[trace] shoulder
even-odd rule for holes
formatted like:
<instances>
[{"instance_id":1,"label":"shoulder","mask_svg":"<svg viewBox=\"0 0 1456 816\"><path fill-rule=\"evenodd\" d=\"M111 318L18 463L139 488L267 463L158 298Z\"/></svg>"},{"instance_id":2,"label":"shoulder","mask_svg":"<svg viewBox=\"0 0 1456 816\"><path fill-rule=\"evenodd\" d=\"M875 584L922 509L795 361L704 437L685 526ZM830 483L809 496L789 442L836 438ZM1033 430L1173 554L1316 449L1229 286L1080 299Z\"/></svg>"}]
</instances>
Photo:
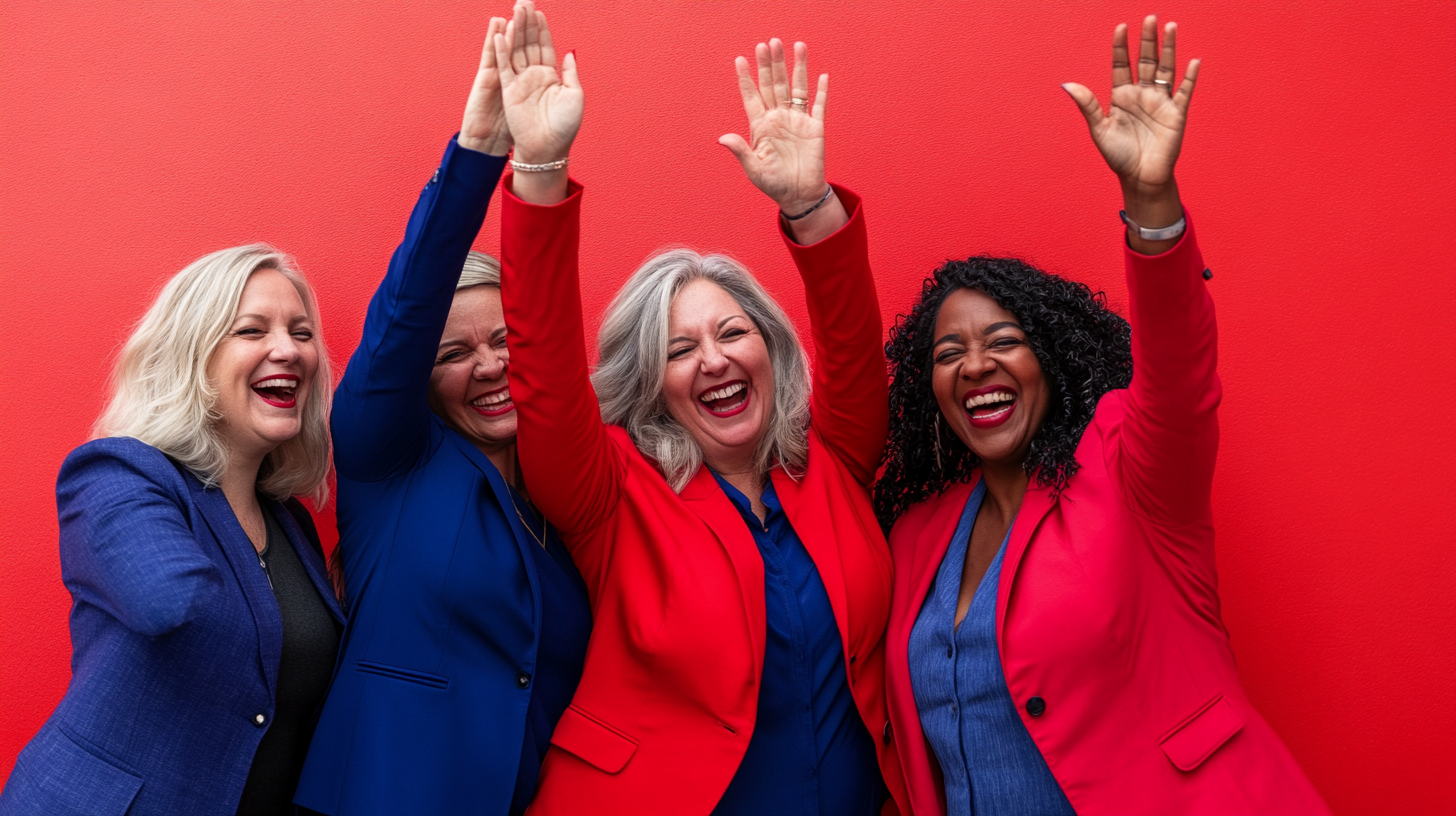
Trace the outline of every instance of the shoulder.
<instances>
[{"instance_id":1,"label":"shoulder","mask_svg":"<svg viewBox=\"0 0 1456 816\"><path fill-rule=\"evenodd\" d=\"M63 502L79 493L102 487L109 487L124 491L131 488L151 486L181 498L186 494L187 486L180 470L162 451L137 439L129 437L108 437L89 441L73 450L63 462L57 481L57 497Z\"/></svg>"}]
</instances>

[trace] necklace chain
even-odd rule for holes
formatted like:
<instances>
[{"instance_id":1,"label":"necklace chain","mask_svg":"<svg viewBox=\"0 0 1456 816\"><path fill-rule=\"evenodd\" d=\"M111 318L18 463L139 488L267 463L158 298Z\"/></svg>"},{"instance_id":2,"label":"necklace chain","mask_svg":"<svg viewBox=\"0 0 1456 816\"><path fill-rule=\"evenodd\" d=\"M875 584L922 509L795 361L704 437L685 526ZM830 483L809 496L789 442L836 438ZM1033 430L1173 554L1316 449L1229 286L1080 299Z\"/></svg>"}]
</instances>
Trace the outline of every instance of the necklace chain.
<instances>
[{"instance_id":1,"label":"necklace chain","mask_svg":"<svg viewBox=\"0 0 1456 816\"><path fill-rule=\"evenodd\" d=\"M531 537L545 550L546 546L542 537L536 535L530 524L526 521L514 496L511 496L512 505L522 525Z\"/></svg>"}]
</instances>

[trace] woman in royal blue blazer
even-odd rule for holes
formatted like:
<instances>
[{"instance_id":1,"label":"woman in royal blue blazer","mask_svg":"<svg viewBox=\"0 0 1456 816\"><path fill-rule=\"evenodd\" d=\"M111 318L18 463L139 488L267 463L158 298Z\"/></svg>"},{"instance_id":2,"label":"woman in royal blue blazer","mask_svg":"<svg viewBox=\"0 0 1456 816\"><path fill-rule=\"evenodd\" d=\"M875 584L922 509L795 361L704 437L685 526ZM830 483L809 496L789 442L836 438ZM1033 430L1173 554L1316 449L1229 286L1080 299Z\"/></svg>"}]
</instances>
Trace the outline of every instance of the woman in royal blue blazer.
<instances>
[{"instance_id":1,"label":"woman in royal blue blazer","mask_svg":"<svg viewBox=\"0 0 1456 816\"><path fill-rule=\"evenodd\" d=\"M342 654L295 802L325 814L519 814L529 802L555 724L571 699L581 672L591 621L584 585L554 531L540 521L518 476L498 264L471 249L509 148L491 39L505 22L494 18L459 136L420 196L389 270L369 306L361 341L335 394L333 427L342 567L349 618Z\"/></svg>"},{"instance_id":2,"label":"woman in royal blue blazer","mask_svg":"<svg viewBox=\"0 0 1456 816\"><path fill-rule=\"evenodd\" d=\"M253 245L215 252L184 269L169 282L120 354L111 404L96 425L96 438L73 451L63 463L57 483L62 578L71 595L72 680L54 713L21 752L0 798L4 816L288 814L311 731L333 667L343 616L331 590L311 519L293 494L322 496L329 465L327 427L330 377L312 293L286 257L265 246Z\"/></svg>"}]
</instances>

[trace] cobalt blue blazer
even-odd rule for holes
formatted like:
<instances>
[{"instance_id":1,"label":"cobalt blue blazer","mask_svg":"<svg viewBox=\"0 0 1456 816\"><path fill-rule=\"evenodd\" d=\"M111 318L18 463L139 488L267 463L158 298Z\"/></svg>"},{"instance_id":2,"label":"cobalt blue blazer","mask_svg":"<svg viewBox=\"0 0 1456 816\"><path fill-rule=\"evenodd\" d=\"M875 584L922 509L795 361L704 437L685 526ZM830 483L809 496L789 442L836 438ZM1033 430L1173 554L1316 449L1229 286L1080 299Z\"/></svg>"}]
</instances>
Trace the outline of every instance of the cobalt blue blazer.
<instances>
[{"instance_id":1,"label":"cobalt blue blazer","mask_svg":"<svg viewBox=\"0 0 1456 816\"><path fill-rule=\"evenodd\" d=\"M154 447L132 438L107 438L90 441L71 452L62 466L57 483L62 580L71 594L72 679L62 702L20 754L0 798L0 813L9 816L234 814L257 747L272 720L283 633L280 611L254 548L219 488L210 489ZM316 589L340 624L344 619L327 578L322 553L310 541L312 522L294 499L285 505L265 500L296 550Z\"/></svg>"},{"instance_id":2,"label":"cobalt blue blazer","mask_svg":"<svg viewBox=\"0 0 1456 816\"><path fill-rule=\"evenodd\" d=\"M560 558L537 570L544 552L512 507L512 490L483 453L434 414L427 404L430 375L461 270L506 160L458 147L452 139L438 170L420 195L402 242L368 308L362 338L336 391L332 414L341 556L349 618L334 679L306 761L295 803L326 814L502 814L522 808L534 790L540 757L579 677L591 620L583 583L558 540L548 541ZM568 634L574 665L563 671L537 673L544 594L551 613L578 621ZM532 694L547 696L547 716L530 716Z\"/></svg>"}]
</instances>

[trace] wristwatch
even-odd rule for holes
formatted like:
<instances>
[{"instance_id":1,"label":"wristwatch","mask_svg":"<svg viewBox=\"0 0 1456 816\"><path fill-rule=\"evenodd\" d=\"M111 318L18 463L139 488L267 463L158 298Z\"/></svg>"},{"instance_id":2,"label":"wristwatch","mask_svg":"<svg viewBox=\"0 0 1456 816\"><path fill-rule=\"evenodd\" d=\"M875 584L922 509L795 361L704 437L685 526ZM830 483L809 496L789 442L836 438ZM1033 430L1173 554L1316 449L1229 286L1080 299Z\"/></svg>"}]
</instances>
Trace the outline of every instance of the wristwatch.
<instances>
[{"instance_id":1,"label":"wristwatch","mask_svg":"<svg viewBox=\"0 0 1456 816\"><path fill-rule=\"evenodd\" d=\"M1119 210L1119 217L1125 225L1135 231L1143 240L1152 241L1163 241L1175 239L1182 235L1186 229L1186 216L1182 216L1172 225L1156 229L1143 228L1130 219L1124 210Z\"/></svg>"}]
</instances>

